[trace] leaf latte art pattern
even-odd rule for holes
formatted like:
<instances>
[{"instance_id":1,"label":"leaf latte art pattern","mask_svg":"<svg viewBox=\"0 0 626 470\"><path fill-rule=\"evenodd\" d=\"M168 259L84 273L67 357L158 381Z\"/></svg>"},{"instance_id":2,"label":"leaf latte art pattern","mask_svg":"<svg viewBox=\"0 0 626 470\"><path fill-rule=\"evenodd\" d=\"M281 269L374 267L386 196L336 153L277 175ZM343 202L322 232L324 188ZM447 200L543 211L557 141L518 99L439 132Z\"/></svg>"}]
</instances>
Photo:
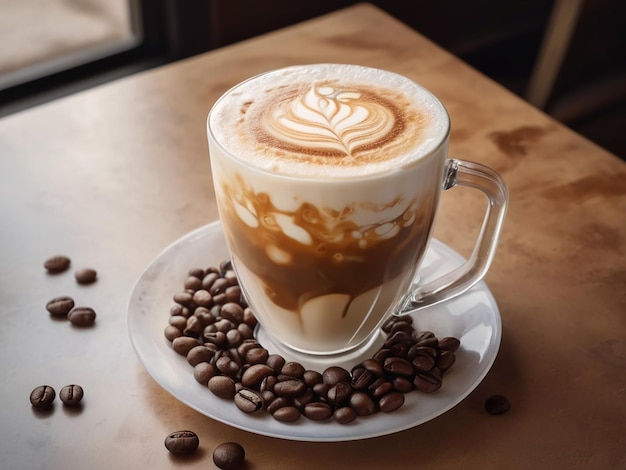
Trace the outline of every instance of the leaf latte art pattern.
<instances>
[{"instance_id":1,"label":"leaf latte art pattern","mask_svg":"<svg viewBox=\"0 0 626 470\"><path fill-rule=\"evenodd\" d=\"M373 149L396 138L402 131L404 126L399 112L392 103L365 89L337 89L330 84L311 86L306 93L289 93L284 95L282 99L264 109L259 123L259 133L263 134L263 140L268 141L274 146L288 151L311 155L355 159L359 156L359 152Z\"/></svg>"}]
</instances>

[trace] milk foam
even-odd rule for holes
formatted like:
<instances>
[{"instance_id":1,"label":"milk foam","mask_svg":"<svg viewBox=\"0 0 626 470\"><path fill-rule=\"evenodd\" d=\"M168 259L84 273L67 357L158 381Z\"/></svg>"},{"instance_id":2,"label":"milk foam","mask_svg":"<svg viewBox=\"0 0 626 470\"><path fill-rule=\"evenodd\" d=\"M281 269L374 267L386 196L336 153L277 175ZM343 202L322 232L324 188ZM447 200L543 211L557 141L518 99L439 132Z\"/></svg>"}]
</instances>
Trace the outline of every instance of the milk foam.
<instances>
[{"instance_id":1,"label":"milk foam","mask_svg":"<svg viewBox=\"0 0 626 470\"><path fill-rule=\"evenodd\" d=\"M409 165L439 147L447 136L449 123L446 111L432 94L410 80L395 73L354 65L316 64L285 68L255 77L233 88L216 103L209 116L209 128L218 143L232 155L263 171L298 177L314 178L341 177L360 177L383 173Z\"/></svg>"}]
</instances>

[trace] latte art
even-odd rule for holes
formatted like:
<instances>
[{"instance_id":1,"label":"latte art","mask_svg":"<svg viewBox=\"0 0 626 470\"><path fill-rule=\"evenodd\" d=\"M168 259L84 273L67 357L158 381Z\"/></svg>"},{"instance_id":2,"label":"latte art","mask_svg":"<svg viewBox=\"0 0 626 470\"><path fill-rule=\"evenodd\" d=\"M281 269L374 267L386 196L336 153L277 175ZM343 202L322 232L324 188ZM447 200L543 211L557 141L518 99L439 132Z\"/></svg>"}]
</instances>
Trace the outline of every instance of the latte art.
<instances>
[{"instance_id":1,"label":"latte art","mask_svg":"<svg viewBox=\"0 0 626 470\"><path fill-rule=\"evenodd\" d=\"M351 179L400 171L436 151L445 140L448 130L447 114L437 99L426 90L405 77L389 72L360 66L329 64L316 64L307 66L295 66L269 72L240 83L218 100L210 113L209 127L217 142L236 158L246 162L261 171L295 177L321 179L334 178Z\"/></svg>"},{"instance_id":2,"label":"latte art","mask_svg":"<svg viewBox=\"0 0 626 470\"><path fill-rule=\"evenodd\" d=\"M401 113L392 103L387 102L365 90L337 88L331 85L312 85L307 92L301 95L288 93L286 99L278 101L275 106L264 109L261 118L255 121L256 131L261 139L279 148L300 153L320 156L357 158L360 150L376 147L397 136L404 128L403 122L395 118Z\"/></svg>"}]
</instances>

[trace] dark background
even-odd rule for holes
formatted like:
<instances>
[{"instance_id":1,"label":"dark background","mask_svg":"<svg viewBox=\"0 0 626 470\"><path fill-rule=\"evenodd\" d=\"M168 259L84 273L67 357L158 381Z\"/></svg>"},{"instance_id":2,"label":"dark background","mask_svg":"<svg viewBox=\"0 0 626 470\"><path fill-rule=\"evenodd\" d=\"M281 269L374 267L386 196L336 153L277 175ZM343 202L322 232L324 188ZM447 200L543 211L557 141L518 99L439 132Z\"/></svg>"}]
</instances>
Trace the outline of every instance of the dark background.
<instances>
[{"instance_id":1,"label":"dark background","mask_svg":"<svg viewBox=\"0 0 626 470\"><path fill-rule=\"evenodd\" d=\"M134 49L23 84L0 92L0 116L123 76L233 43L360 2L345 0L320 0L310 1L276 0L130 0L136 4L144 33L143 43ZM555 0L410 0L375 0L370 2L432 40L525 99L529 83L554 5ZM544 110L563 123L624 159L626 155L626 2L619 0L585 0L554 87Z\"/></svg>"}]
</instances>

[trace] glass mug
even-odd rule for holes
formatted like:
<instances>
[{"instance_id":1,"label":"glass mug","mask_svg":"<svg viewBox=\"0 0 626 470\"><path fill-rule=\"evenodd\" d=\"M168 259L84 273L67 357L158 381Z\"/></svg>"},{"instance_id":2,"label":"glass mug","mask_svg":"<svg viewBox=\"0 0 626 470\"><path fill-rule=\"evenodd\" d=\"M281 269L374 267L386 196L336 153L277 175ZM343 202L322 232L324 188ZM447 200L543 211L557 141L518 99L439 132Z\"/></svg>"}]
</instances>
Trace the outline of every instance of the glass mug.
<instances>
[{"instance_id":1,"label":"glass mug","mask_svg":"<svg viewBox=\"0 0 626 470\"><path fill-rule=\"evenodd\" d=\"M447 157L451 121L443 105L430 92L409 79L391 72L356 65L334 64L311 64L275 70L251 78L228 90L215 104L208 115L207 130L212 173L219 214L232 262L246 298L269 341L287 351L319 358L350 355L371 346L383 322L392 314L401 315L449 299L468 290L485 276L494 254L508 203L508 193L504 181L492 170L482 165ZM484 191L489 201L483 224L470 259L457 269L425 285L416 284L416 275L429 243L441 192L459 184Z\"/></svg>"}]
</instances>

